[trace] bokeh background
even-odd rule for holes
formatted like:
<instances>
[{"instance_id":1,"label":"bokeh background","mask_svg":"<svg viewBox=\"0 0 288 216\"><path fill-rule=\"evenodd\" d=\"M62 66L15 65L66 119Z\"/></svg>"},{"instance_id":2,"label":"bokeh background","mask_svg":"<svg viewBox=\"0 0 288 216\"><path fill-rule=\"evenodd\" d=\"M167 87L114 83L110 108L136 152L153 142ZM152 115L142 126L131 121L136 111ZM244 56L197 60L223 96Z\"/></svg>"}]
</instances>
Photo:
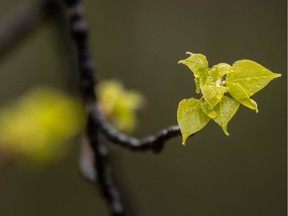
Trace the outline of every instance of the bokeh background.
<instances>
[{"instance_id":1,"label":"bokeh background","mask_svg":"<svg viewBox=\"0 0 288 216\"><path fill-rule=\"evenodd\" d=\"M186 146L182 146L180 137L169 141L161 154L145 153L132 153L125 149L113 148L114 174L128 203L130 215L149 216L177 215L186 216L286 216L286 156L287 126L286 68L287 58L286 9L286 0L245 0L239 1L215 0L157 0L120 0L91 1L85 0L86 15L90 25L91 46L101 79L119 79L129 88L136 89L146 97L148 104L140 114L140 124L135 135L142 136L155 132L164 127L176 123L176 111L178 103L181 99L195 96L193 76L185 67L177 64L178 60L185 58L185 51L205 54L211 66L220 62L232 63L236 60L246 58L256 61L282 76L253 97L259 103L259 114L242 107L229 124L230 137L226 137L218 126L212 122L187 142ZM100 195L98 188L83 179L78 170L78 139L68 144L71 148L64 158L44 166L29 165L19 160L0 170L0 216L20 216L107 215L106 207ZM24 92L39 85L54 86L72 94L77 93L77 78L67 61L69 54L65 48L65 40L59 36L59 29L53 21L44 22L0 58L0 105L4 105L10 101L18 98ZM0 22L4 22L6 17L20 5L29 2L28 0L1 0L0 15Z\"/></svg>"}]
</instances>

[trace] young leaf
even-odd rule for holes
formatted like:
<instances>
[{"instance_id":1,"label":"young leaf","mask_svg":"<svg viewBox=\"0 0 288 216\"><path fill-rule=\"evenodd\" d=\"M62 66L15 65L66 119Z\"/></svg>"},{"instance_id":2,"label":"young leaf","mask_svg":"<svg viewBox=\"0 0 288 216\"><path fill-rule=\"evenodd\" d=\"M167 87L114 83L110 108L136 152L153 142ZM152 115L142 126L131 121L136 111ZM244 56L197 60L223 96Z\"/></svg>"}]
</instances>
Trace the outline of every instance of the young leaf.
<instances>
[{"instance_id":1,"label":"young leaf","mask_svg":"<svg viewBox=\"0 0 288 216\"><path fill-rule=\"evenodd\" d=\"M214 85L201 85L200 87L204 97L208 104L213 108L222 98L226 90L226 87Z\"/></svg>"},{"instance_id":2,"label":"young leaf","mask_svg":"<svg viewBox=\"0 0 288 216\"><path fill-rule=\"evenodd\" d=\"M184 143L188 136L200 130L212 119L221 126L225 134L228 135L227 128L227 124L235 114L241 104L258 112L257 103L249 97L251 96L263 88L273 79L281 76L281 74L273 73L264 67L257 63L249 60L243 60L237 61L231 66L225 63L220 63L214 66L208 71L208 63L206 57L203 55L199 54L187 53L191 56L178 62L190 67L195 77L196 91L198 93L202 93L203 97L199 100L193 98L182 100L179 104L177 115L178 123L180 127ZM227 97L223 95L227 92L234 98Z\"/></svg>"},{"instance_id":3,"label":"young leaf","mask_svg":"<svg viewBox=\"0 0 288 216\"><path fill-rule=\"evenodd\" d=\"M220 63L218 64L213 66L209 72L210 77L212 78L212 82L216 83L217 84L216 82L220 79L225 75L229 73L231 68L232 67L228 64L224 63Z\"/></svg>"},{"instance_id":4,"label":"young leaf","mask_svg":"<svg viewBox=\"0 0 288 216\"><path fill-rule=\"evenodd\" d=\"M228 123L235 114L237 111L240 105L240 103L234 99L226 96L224 96L222 100L218 103L214 109L216 111L217 115L217 117L213 119L223 130L226 135L228 136L229 134L227 130L227 125Z\"/></svg>"},{"instance_id":5,"label":"young leaf","mask_svg":"<svg viewBox=\"0 0 288 216\"><path fill-rule=\"evenodd\" d=\"M231 71L232 72L227 74L226 81L227 84L232 83L236 83L240 85L241 85L248 95L249 98L251 96L263 88L273 79L281 76L281 74L279 74L273 73L261 65L253 61L249 60L239 60L234 63L232 67Z\"/></svg>"},{"instance_id":6,"label":"young leaf","mask_svg":"<svg viewBox=\"0 0 288 216\"><path fill-rule=\"evenodd\" d=\"M187 58L178 62L179 63L186 65L193 73L195 77L196 91L198 93L200 93L200 85L205 83L204 82L207 80L208 76L208 62L205 56L201 54L195 54L188 52L186 53L190 55L188 58Z\"/></svg>"},{"instance_id":7,"label":"young leaf","mask_svg":"<svg viewBox=\"0 0 288 216\"><path fill-rule=\"evenodd\" d=\"M258 112L257 103L249 97L249 96L245 90L240 84L231 82L233 83L228 82L227 85L227 92L229 92L231 96L245 106L251 109L256 110L256 112Z\"/></svg>"},{"instance_id":8,"label":"young leaf","mask_svg":"<svg viewBox=\"0 0 288 216\"><path fill-rule=\"evenodd\" d=\"M185 144L187 138L192 134L202 129L210 120L210 119L202 110L200 104L200 100L192 98L188 99L184 99L179 103L177 113L177 119L182 135L182 144Z\"/></svg>"},{"instance_id":9,"label":"young leaf","mask_svg":"<svg viewBox=\"0 0 288 216\"><path fill-rule=\"evenodd\" d=\"M212 118L212 119L217 117L217 113L213 108L215 107L211 107L206 101L202 101L201 99L200 104L201 108L205 114L211 118Z\"/></svg>"}]
</instances>

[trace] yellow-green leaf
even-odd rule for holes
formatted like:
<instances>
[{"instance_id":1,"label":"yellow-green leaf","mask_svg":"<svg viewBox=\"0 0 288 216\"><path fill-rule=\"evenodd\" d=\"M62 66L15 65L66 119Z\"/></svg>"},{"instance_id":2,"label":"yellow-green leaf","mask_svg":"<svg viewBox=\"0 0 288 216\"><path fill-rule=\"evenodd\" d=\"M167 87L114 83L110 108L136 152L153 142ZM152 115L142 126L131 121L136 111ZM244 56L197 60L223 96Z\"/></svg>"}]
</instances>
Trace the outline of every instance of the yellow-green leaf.
<instances>
[{"instance_id":1,"label":"yellow-green leaf","mask_svg":"<svg viewBox=\"0 0 288 216\"><path fill-rule=\"evenodd\" d=\"M213 66L209 72L209 75L211 79L211 83L212 82L217 84L217 81L222 78L222 77L230 72L231 66L228 64L224 63L220 63L218 64Z\"/></svg>"},{"instance_id":2,"label":"yellow-green leaf","mask_svg":"<svg viewBox=\"0 0 288 216\"><path fill-rule=\"evenodd\" d=\"M222 100L215 106L214 110L216 111L217 115L217 117L213 119L223 130L226 135L228 136L229 134L227 130L227 125L229 121L230 121L237 111L240 105L240 103L236 100L232 98L225 96L224 96Z\"/></svg>"},{"instance_id":3,"label":"yellow-green leaf","mask_svg":"<svg viewBox=\"0 0 288 216\"><path fill-rule=\"evenodd\" d=\"M266 86L273 79L281 76L281 74L272 73L271 71L259 64L253 61L249 60L239 60L234 63L232 67L231 72L227 74L226 81L227 84L232 83L236 83L240 85L241 85L246 92L249 98L251 96Z\"/></svg>"},{"instance_id":4,"label":"yellow-green leaf","mask_svg":"<svg viewBox=\"0 0 288 216\"><path fill-rule=\"evenodd\" d=\"M177 115L178 123L181 130L183 141L184 144L187 138L187 137L203 128L209 121L211 119L221 126L225 134L228 135L227 128L227 124L235 114L241 104L258 112L257 103L249 97L251 96L263 88L273 79L281 76L281 74L273 73L264 67L257 63L249 60L244 60L236 61L232 66L225 63L220 63L214 66L208 71L208 63L205 55L189 53L189 57L178 62L190 67L189 68L195 76L196 92L198 93L202 93L203 97L199 100L193 98L182 100L179 104ZM229 93L233 98L225 96L225 93Z\"/></svg>"},{"instance_id":5,"label":"yellow-green leaf","mask_svg":"<svg viewBox=\"0 0 288 216\"><path fill-rule=\"evenodd\" d=\"M213 85L201 85L200 87L204 97L208 104L213 107L221 100L226 90L226 87L222 86L215 85L211 84Z\"/></svg>"},{"instance_id":6,"label":"yellow-green leaf","mask_svg":"<svg viewBox=\"0 0 288 216\"><path fill-rule=\"evenodd\" d=\"M202 109L205 114L211 118L212 118L212 119L217 117L217 112L212 108L214 107L211 107L206 101L202 101L201 99L200 104Z\"/></svg>"},{"instance_id":7,"label":"yellow-green leaf","mask_svg":"<svg viewBox=\"0 0 288 216\"><path fill-rule=\"evenodd\" d=\"M202 129L210 120L210 118L205 114L201 108L200 101L200 100L192 98L188 99L184 99L179 103L177 112L177 116L178 124L180 128L182 135L182 144L185 144L187 138L192 134Z\"/></svg>"},{"instance_id":8,"label":"yellow-green leaf","mask_svg":"<svg viewBox=\"0 0 288 216\"><path fill-rule=\"evenodd\" d=\"M238 101L243 105L258 112L258 107L256 102L250 98L249 97L249 96L245 90L240 84L231 82L233 83L227 83L227 92L229 92L232 97Z\"/></svg>"},{"instance_id":9,"label":"yellow-green leaf","mask_svg":"<svg viewBox=\"0 0 288 216\"><path fill-rule=\"evenodd\" d=\"M204 84L208 77L208 62L205 56L201 54L196 54L188 52L186 53L190 55L188 58L187 58L178 62L179 63L186 65L193 73L195 77L196 91L198 93L200 92L200 88L199 88L201 84Z\"/></svg>"}]
</instances>

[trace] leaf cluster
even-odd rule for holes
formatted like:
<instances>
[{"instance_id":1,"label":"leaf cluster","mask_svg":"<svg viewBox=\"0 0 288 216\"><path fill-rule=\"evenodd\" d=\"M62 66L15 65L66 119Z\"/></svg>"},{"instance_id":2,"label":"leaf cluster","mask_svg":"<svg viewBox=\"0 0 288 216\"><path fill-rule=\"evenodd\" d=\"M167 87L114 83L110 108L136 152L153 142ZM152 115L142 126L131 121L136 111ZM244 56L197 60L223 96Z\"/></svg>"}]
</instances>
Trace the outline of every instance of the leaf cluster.
<instances>
[{"instance_id":1,"label":"leaf cluster","mask_svg":"<svg viewBox=\"0 0 288 216\"><path fill-rule=\"evenodd\" d=\"M121 82L114 80L107 80L99 83L95 92L98 98L98 105L106 119L110 121L117 128L122 131L128 132L132 132L136 128L137 124L137 118L136 111L140 109L144 105L145 101L144 97L139 93L133 90L128 90L123 86Z\"/></svg>"},{"instance_id":2,"label":"leaf cluster","mask_svg":"<svg viewBox=\"0 0 288 216\"><path fill-rule=\"evenodd\" d=\"M201 54L196 54L188 52L189 56L188 58L179 61L179 63L186 65L195 76L196 93L201 94L201 98L199 99L192 98L188 99L184 99L179 103L177 113L177 119L182 135L182 143L185 144L186 139L192 134L202 129L211 119L217 123L222 129L226 135L230 135L227 130L227 125L239 108L240 104L258 112L258 107L256 102L252 99L250 97L263 88L273 79L281 76L281 74L277 74L270 71L261 65L253 61L244 59L234 62L232 66L225 63L220 63L213 66L210 70L208 67L208 62L205 56Z\"/></svg>"}]
</instances>

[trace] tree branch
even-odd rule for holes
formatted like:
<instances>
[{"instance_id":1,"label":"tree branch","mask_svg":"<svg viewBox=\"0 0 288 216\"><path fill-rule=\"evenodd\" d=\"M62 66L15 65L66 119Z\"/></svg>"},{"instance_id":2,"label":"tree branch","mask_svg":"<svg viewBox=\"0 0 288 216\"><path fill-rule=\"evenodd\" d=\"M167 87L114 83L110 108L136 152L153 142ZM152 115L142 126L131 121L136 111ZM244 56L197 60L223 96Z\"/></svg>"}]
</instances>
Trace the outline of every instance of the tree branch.
<instances>
[{"instance_id":1,"label":"tree branch","mask_svg":"<svg viewBox=\"0 0 288 216\"><path fill-rule=\"evenodd\" d=\"M95 125L93 120L89 117L87 128L87 134L90 143L94 151L95 157L94 165L96 169L97 173L97 179L100 184L101 189L102 193L106 200L108 204L111 211L111 215L116 216L123 216L125 215L124 211L124 207L122 203L120 195L114 183L112 175L112 170L108 161L108 153L102 149L105 148L104 143L100 143L99 136L97 129L99 128Z\"/></svg>"},{"instance_id":2,"label":"tree branch","mask_svg":"<svg viewBox=\"0 0 288 216\"><path fill-rule=\"evenodd\" d=\"M87 24L84 17L84 12L79 0L62 0L66 5L68 13L71 35L75 43L78 57L78 66L80 78L80 83L82 95L85 103L88 119L87 134L90 144L94 151L96 157L95 162L95 167L102 192L110 208L111 214L115 216L124 216L125 214L123 205L118 191L113 181L111 170L107 161L107 155L100 150L104 144L99 142L99 133L101 133L109 140L122 146L132 150L141 151L153 150L155 152L160 152L163 148L165 142L171 138L180 135L180 130L178 126L172 126L164 129L154 136L148 136L141 140L127 135L118 131L108 124L103 117L97 106L97 96L94 91L96 84L94 74L95 70L88 42Z\"/></svg>"},{"instance_id":3,"label":"tree branch","mask_svg":"<svg viewBox=\"0 0 288 216\"><path fill-rule=\"evenodd\" d=\"M70 28L71 35L76 45L77 54L80 79L81 91L87 107L90 104L96 104L96 96L94 91L94 87L95 83L94 76L95 69L93 63L91 54L90 49L88 45L87 28L87 24L84 18L84 12L82 6L78 0L63 0L66 5L68 12ZM94 114L87 110L88 119L87 132L88 139L90 144L94 151L95 155L95 167L97 174L99 184L104 198L105 198L111 212L111 215L116 216L125 216L124 208L118 190L115 185L113 179L110 167L107 161L107 155L100 150L104 144L99 142L98 126L92 117Z\"/></svg>"},{"instance_id":4,"label":"tree branch","mask_svg":"<svg viewBox=\"0 0 288 216\"><path fill-rule=\"evenodd\" d=\"M90 113L93 120L97 125L99 130L113 143L117 143L123 147L127 148L134 151L145 151L152 150L155 152L160 152L163 148L165 142L172 138L181 135L180 131L179 126L175 125L163 129L154 136L147 136L142 139L138 139L120 132L110 125L103 117L98 107L93 104L88 108Z\"/></svg>"}]
</instances>

